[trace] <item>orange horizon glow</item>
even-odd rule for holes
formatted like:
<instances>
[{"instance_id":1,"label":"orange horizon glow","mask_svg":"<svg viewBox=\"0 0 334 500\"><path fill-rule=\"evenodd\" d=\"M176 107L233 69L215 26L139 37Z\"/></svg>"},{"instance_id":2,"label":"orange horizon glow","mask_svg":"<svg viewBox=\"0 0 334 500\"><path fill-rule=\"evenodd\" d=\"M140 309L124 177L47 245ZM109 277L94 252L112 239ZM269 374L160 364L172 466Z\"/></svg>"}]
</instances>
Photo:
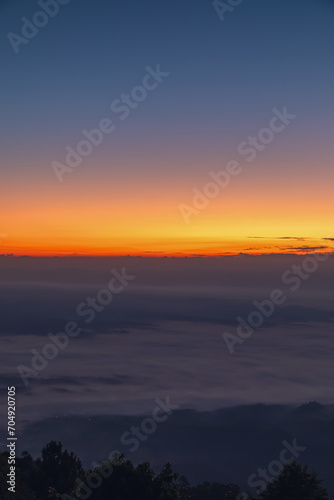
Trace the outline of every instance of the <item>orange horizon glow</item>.
<instances>
[{"instance_id":1,"label":"orange horizon glow","mask_svg":"<svg viewBox=\"0 0 334 500\"><path fill-rule=\"evenodd\" d=\"M305 172L298 190L294 184L279 176L273 180L273 172L269 168L267 175L261 177L250 172L238 177L203 209L192 215L188 224L183 218L179 208L181 204L191 206L193 202L193 187L202 190L208 180L206 176L180 178L179 184L167 176L160 181L156 176L146 179L113 178L112 172L105 177L84 178L74 173L61 185L52 178L42 179L28 178L18 186L14 176L9 182L8 188L2 195L1 203L6 214L0 225L0 254L20 256L117 256L168 257L237 255L243 253L252 255L273 254L305 254L317 252L330 253L334 251L334 236L331 230L333 217L332 186L321 178L308 178Z\"/></svg>"},{"instance_id":2,"label":"orange horizon glow","mask_svg":"<svg viewBox=\"0 0 334 500\"><path fill-rule=\"evenodd\" d=\"M283 244L281 238L267 239L250 237L247 242L239 241L225 241L212 243L198 242L183 242L182 246L179 241L171 242L143 242L121 247L107 248L103 246L90 246L78 248L70 245L53 244L52 247L46 246L36 247L32 245L28 247L21 245L4 245L4 241L0 242L1 255L11 255L15 257L27 256L32 257L121 257L129 256L134 257L172 257L176 258L191 257L207 257L236 256L241 254L252 255L271 255L286 254L305 255L315 253L334 253L334 246L326 244L326 240L312 239L302 240L293 238L286 240ZM264 242L259 244L253 244L257 238Z\"/></svg>"}]
</instances>

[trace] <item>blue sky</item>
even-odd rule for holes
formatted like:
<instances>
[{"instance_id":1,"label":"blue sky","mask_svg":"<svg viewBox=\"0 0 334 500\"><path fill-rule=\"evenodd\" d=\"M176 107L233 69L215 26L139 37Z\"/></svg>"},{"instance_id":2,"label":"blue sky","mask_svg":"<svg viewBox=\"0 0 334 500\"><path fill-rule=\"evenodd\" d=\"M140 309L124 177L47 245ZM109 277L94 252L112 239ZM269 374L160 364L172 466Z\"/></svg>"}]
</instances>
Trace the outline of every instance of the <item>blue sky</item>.
<instances>
[{"instance_id":1,"label":"blue sky","mask_svg":"<svg viewBox=\"0 0 334 500\"><path fill-rule=\"evenodd\" d=\"M287 104L300 116L302 126L289 135L289 148L306 148L309 140L320 150L328 153L332 115L334 70L332 65L333 23L334 8L331 2L308 0L253 1L245 0L221 22L211 2L114 1L72 1L60 7L59 13L26 45L21 45L19 54L15 54L7 38L9 30L19 34L22 28L22 15L30 19L39 8L37 2L19 0L14 3L3 1L1 9L0 34L3 40L0 51L5 71L1 76L2 146L5 160L10 161L13 176L25 168L27 152L35 163L32 173L43 174L47 157L52 157L85 126L93 126L100 117L107 115L111 101L140 82L146 65L160 64L170 75L166 90L153 95L120 132L113 146L113 153L125 142L140 143L143 150L153 144L163 157L168 149L212 152L216 155L240 142L251 129L261 127L272 107ZM108 148L101 153L102 157L111 152Z\"/></svg>"}]
</instances>

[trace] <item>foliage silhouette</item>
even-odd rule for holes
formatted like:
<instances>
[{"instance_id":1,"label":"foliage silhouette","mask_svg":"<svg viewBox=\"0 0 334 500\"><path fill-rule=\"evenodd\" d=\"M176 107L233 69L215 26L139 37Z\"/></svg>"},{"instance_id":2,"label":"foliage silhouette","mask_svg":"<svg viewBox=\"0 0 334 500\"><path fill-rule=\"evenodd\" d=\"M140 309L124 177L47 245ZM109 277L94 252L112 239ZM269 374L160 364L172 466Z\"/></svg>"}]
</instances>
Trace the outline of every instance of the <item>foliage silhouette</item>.
<instances>
[{"instance_id":1,"label":"foliage silhouette","mask_svg":"<svg viewBox=\"0 0 334 500\"><path fill-rule=\"evenodd\" d=\"M321 486L321 482L316 473L310 473L307 471L307 467L303 467L293 461L293 462L286 464L279 476L267 485L267 489L259 496L260 500L330 500L327 491Z\"/></svg>"},{"instance_id":2,"label":"foliage silhouette","mask_svg":"<svg viewBox=\"0 0 334 500\"><path fill-rule=\"evenodd\" d=\"M121 454L114 455L111 460L99 464L92 470L84 471L81 463L76 455L64 450L60 442L51 441L42 450L42 457L35 460L26 451L16 461L16 485L15 500L171 500L237 500L241 497L238 485L205 482L192 487L185 477L174 472L171 464L167 463L159 474L155 474L148 461L135 466ZM279 476L267 485L267 489L257 498L261 500L330 500L327 491L321 486L321 482L315 473L309 473L306 468L293 462L286 465ZM13 493L8 491L7 477L8 471L8 452L0 453L0 500L10 500L14 498Z\"/></svg>"}]
</instances>

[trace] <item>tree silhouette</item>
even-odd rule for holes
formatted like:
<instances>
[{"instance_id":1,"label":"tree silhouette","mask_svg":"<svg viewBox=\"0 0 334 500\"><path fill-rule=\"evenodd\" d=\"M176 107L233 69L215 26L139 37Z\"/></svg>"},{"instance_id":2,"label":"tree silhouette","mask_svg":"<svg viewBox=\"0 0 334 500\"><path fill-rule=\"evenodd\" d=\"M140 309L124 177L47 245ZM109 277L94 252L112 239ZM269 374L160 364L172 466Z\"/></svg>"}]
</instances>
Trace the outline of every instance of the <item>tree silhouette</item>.
<instances>
[{"instance_id":1,"label":"tree silhouette","mask_svg":"<svg viewBox=\"0 0 334 500\"><path fill-rule=\"evenodd\" d=\"M285 465L285 466L278 477L268 484L267 489L259 496L260 500L330 500L327 491L321 486L321 482L316 473L311 473L307 472L307 466L303 467L294 462Z\"/></svg>"},{"instance_id":2,"label":"tree silhouette","mask_svg":"<svg viewBox=\"0 0 334 500\"><path fill-rule=\"evenodd\" d=\"M50 488L52 488L59 493L67 493L73 486L77 478L84 478L84 471L81 462L72 451L70 454L67 450L63 450L61 442L50 441L42 450L42 460L38 460L37 463L40 470L39 485L40 483L40 493L44 493L46 497L50 494Z\"/></svg>"},{"instance_id":3,"label":"tree silhouette","mask_svg":"<svg viewBox=\"0 0 334 500\"><path fill-rule=\"evenodd\" d=\"M135 466L121 454L114 455L110 461L100 463L92 470L84 471L78 458L74 454L64 450L60 442L51 441L42 449L42 457L35 460L26 451L16 461L16 488L15 497L8 489L7 479L8 469L8 452L0 453L0 500L7 500L76 500L81 499L100 500L237 500L240 496L240 489L237 485L205 482L196 486L191 486L186 477L174 472L171 464L167 463L160 473L156 475L148 461ZM317 474L307 472L307 468L293 462L286 465L280 475L269 484L257 500L330 500L326 491L322 486Z\"/></svg>"}]
</instances>

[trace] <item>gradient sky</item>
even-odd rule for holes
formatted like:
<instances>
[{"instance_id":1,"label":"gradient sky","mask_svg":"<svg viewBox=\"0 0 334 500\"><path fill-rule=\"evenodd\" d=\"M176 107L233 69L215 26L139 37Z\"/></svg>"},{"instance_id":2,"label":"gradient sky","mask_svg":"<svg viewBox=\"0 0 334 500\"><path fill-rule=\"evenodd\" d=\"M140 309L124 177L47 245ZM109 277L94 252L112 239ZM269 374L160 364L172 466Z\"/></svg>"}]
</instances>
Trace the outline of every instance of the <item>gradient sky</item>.
<instances>
[{"instance_id":1,"label":"gradient sky","mask_svg":"<svg viewBox=\"0 0 334 500\"><path fill-rule=\"evenodd\" d=\"M16 54L7 37L8 32L21 33L23 15L30 19L39 8L37 2L24 0L0 2L0 54L4 70L1 74L1 151L0 168L2 179L0 237L1 253L28 254L213 254L247 252L305 252L330 245L334 205L332 191L334 177L332 160L334 71L332 62L334 6L330 0L256 0L246 0L221 22L211 2L108 0L72 0ZM109 117L115 121L116 130L60 184L51 166L54 161L64 162L66 145L74 147L82 138L81 130L95 128L101 119ZM239 160L244 169L220 194L186 224L180 213L179 204L192 204L193 188L202 189L209 180L209 172L221 170L229 160ZM284 109L297 116L251 164L237 152L238 144L269 124L273 108ZM122 122L110 109L111 102L141 83L146 73L145 67L158 65L170 75Z\"/></svg>"}]
</instances>

